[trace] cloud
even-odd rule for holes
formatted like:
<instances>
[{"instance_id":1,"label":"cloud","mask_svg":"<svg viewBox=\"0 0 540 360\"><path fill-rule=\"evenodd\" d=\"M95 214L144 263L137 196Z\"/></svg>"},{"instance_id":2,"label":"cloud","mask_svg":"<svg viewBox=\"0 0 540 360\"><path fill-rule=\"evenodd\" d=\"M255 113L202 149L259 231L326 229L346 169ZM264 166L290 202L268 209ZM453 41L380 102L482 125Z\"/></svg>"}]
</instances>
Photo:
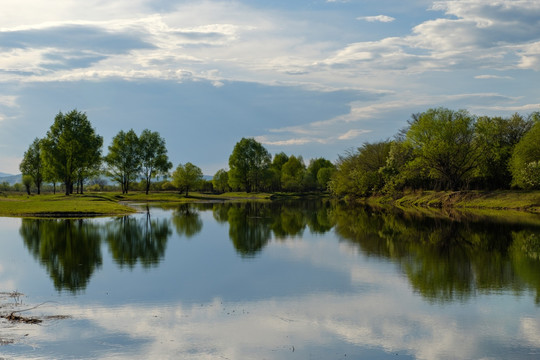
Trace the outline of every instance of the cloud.
<instances>
[{"instance_id":1,"label":"cloud","mask_svg":"<svg viewBox=\"0 0 540 360\"><path fill-rule=\"evenodd\" d=\"M379 15L375 16L370 16L358 17L357 20L364 20L370 22L381 22L385 23L392 22L396 19L395 18L385 15Z\"/></svg>"},{"instance_id":2,"label":"cloud","mask_svg":"<svg viewBox=\"0 0 540 360\"><path fill-rule=\"evenodd\" d=\"M344 134L341 135L337 138L340 140L349 140L357 137L363 134L371 132L369 130L353 129L352 129L350 130Z\"/></svg>"},{"instance_id":3,"label":"cloud","mask_svg":"<svg viewBox=\"0 0 540 360\"><path fill-rule=\"evenodd\" d=\"M512 77L508 76L491 75L485 74L487 75L478 75L473 78L477 79L512 79Z\"/></svg>"}]
</instances>

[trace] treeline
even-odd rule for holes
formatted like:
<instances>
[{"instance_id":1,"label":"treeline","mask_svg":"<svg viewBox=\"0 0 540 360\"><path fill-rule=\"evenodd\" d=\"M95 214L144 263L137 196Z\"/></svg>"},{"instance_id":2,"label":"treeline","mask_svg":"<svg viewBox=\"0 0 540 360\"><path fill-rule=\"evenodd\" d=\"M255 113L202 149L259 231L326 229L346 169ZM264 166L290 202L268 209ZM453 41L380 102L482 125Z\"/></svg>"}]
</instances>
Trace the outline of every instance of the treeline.
<instances>
[{"instance_id":1,"label":"treeline","mask_svg":"<svg viewBox=\"0 0 540 360\"><path fill-rule=\"evenodd\" d=\"M536 112L526 117L516 114L506 118L500 117L474 116L463 110L455 111L444 108L435 108L422 113L413 115L406 128L402 130L391 140L364 144L354 151L350 151L339 157L336 165L337 169L328 185L332 193L341 197L364 197L379 193L394 194L407 189L440 190L490 190L515 188L526 189L540 189L540 113Z\"/></svg>"},{"instance_id":2,"label":"treeline","mask_svg":"<svg viewBox=\"0 0 540 360\"><path fill-rule=\"evenodd\" d=\"M91 184L93 190L102 190L111 189L102 180L103 175L114 181L123 194L133 189L144 190L147 194L151 190L178 190L184 192L187 197L192 190L201 190L206 192L251 191L325 191L335 170L334 164L324 158L312 159L307 167L301 156L289 156L282 152L272 157L262 145L252 138L243 138L235 146L229 158L229 170L221 169L214 176L212 181L204 181L201 169L192 163L181 164L170 174L173 165L168 158L165 141L159 133L144 129L139 136L133 130L121 131L113 138L106 156L102 154L103 138L97 134L85 114L76 110L66 113L59 112L45 137L35 139L24 154L20 167L23 177L23 185L29 195L33 185L40 195L43 184L51 184L55 193L57 184L61 184L66 195L83 192L86 185ZM20 189L21 185L16 185L13 189ZM161 181L155 182L161 176Z\"/></svg>"}]
</instances>

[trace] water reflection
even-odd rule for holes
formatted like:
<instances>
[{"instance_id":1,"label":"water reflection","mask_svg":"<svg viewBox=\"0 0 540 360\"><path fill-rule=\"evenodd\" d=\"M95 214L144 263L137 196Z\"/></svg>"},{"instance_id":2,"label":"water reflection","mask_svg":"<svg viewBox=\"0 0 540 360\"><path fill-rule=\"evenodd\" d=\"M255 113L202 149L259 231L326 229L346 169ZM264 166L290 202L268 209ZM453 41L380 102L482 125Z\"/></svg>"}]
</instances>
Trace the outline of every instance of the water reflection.
<instances>
[{"instance_id":1,"label":"water reflection","mask_svg":"<svg viewBox=\"0 0 540 360\"><path fill-rule=\"evenodd\" d=\"M67 290L74 292L85 289L91 276L102 264L101 244L106 244L116 265L132 269L139 263L146 268L157 267L164 257L173 226L180 238L193 238L203 230L202 212L210 211L217 222L228 225L228 236L237 254L245 258L255 258L268 244L304 239L306 230L313 234L324 234L332 229L341 240L353 245L362 255L392 260L396 263L415 291L429 301L440 302L464 301L479 294L507 291L518 294L533 290L536 303L540 305L540 221L538 217L515 223L453 213L433 213L428 215L397 210L376 210L365 207L352 207L325 201L294 201L290 202L251 202L175 205L169 212L154 216L148 207L144 214L111 219L104 222L89 220L22 220L20 231L27 249L45 267L57 290Z\"/></svg>"},{"instance_id":2,"label":"water reflection","mask_svg":"<svg viewBox=\"0 0 540 360\"><path fill-rule=\"evenodd\" d=\"M172 215L172 223L175 225L178 235L183 236L190 238L192 237L201 231L203 227L203 223L201 219L197 208L198 206L194 204L180 204L174 211Z\"/></svg>"},{"instance_id":3,"label":"water reflection","mask_svg":"<svg viewBox=\"0 0 540 360\"><path fill-rule=\"evenodd\" d=\"M172 232L168 220L163 218L155 219L151 217L149 209L147 209L146 215L143 219L126 216L117 218L105 225L104 231L106 240L115 262L122 267L127 266L132 269L139 262L146 268L158 265L164 255L168 239Z\"/></svg>"},{"instance_id":4,"label":"water reflection","mask_svg":"<svg viewBox=\"0 0 540 360\"><path fill-rule=\"evenodd\" d=\"M290 202L251 202L235 203L213 204L213 214L215 219L220 222L229 224L229 236L237 252L244 257L254 257L267 245L272 237L281 240L293 237L301 237L307 226L312 233L323 233L329 231L332 227L328 214L330 202L314 201L307 202L297 201Z\"/></svg>"},{"instance_id":5,"label":"water reflection","mask_svg":"<svg viewBox=\"0 0 540 360\"><path fill-rule=\"evenodd\" d=\"M57 290L67 290L74 292L85 288L94 271L102 265L102 256L100 247L101 241L101 233L99 227L84 220L61 219L45 220L23 219L20 230L24 243L29 251L47 270Z\"/></svg>"},{"instance_id":6,"label":"water reflection","mask_svg":"<svg viewBox=\"0 0 540 360\"><path fill-rule=\"evenodd\" d=\"M501 290L512 291L519 294L528 289L536 291L536 303L540 304L540 286L538 275L540 271L540 263L538 257L540 246L540 226L532 224L525 225L504 223L482 218L454 216L431 217L398 211L389 211L375 212L367 208L352 208L335 207L334 212L337 234L358 246L359 250L369 256L385 257L396 261L407 276L415 291L431 301L444 301L465 300L479 293L488 293Z\"/></svg>"}]
</instances>

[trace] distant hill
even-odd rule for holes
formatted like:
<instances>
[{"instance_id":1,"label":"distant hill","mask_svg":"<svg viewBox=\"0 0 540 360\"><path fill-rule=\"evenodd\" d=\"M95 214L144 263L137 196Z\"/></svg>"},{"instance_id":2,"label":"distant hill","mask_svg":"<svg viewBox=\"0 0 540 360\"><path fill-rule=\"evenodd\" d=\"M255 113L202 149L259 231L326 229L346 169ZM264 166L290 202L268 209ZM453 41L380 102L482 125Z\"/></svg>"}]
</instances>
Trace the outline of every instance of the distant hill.
<instances>
[{"instance_id":1,"label":"distant hill","mask_svg":"<svg viewBox=\"0 0 540 360\"><path fill-rule=\"evenodd\" d=\"M22 174L14 175L7 174L3 173L0 173L0 183L4 182L8 182L11 186L12 185L16 183L22 183Z\"/></svg>"}]
</instances>

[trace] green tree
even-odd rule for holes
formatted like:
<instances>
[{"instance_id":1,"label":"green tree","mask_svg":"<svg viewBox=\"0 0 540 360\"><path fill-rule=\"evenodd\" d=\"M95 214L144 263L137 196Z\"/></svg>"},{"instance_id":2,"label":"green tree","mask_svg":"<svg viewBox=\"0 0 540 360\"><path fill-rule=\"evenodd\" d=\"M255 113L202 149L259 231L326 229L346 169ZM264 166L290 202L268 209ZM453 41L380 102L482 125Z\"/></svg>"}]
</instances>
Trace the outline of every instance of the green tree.
<instances>
[{"instance_id":1,"label":"green tree","mask_svg":"<svg viewBox=\"0 0 540 360\"><path fill-rule=\"evenodd\" d=\"M329 175L334 171L335 167L329 160L322 158L315 159L311 159L308 167L307 168L305 181L306 187L310 190L323 190L327 188L327 184L330 178ZM320 178L322 182L319 181L319 171L322 169L329 169L326 171L324 171Z\"/></svg>"},{"instance_id":2,"label":"green tree","mask_svg":"<svg viewBox=\"0 0 540 360\"><path fill-rule=\"evenodd\" d=\"M525 120L520 114L515 114L509 118L495 117L488 117L486 116L478 118L476 122L476 140L479 151L479 158L477 170L479 179L483 188L500 189L508 188L511 184L512 176L508 165L515 146L532 126L531 119Z\"/></svg>"},{"instance_id":3,"label":"green tree","mask_svg":"<svg viewBox=\"0 0 540 360\"><path fill-rule=\"evenodd\" d=\"M340 156L337 162L337 168L329 184L330 191L339 196L368 196L382 188L384 184L381 170L386 164L391 145L390 141L382 141L374 143L364 143L363 146L354 151L347 152L344 156Z\"/></svg>"},{"instance_id":4,"label":"green tree","mask_svg":"<svg viewBox=\"0 0 540 360\"><path fill-rule=\"evenodd\" d=\"M135 132L132 129L127 132L121 131L114 137L111 144L108 148L109 151L107 155L104 159L107 164L106 174L119 183L123 194L128 193L130 184L135 181L141 169L141 153L139 143L139 139Z\"/></svg>"},{"instance_id":5,"label":"green tree","mask_svg":"<svg viewBox=\"0 0 540 360\"><path fill-rule=\"evenodd\" d=\"M463 110L455 111L444 108L430 109L411 122L410 127L406 135L406 139L413 149L416 165L427 170L430 177L436 180L442 188L455 190L464 187L471 178L476 167L479 153L474 142L475 128L475 119Z\"/></svg>"},{"instance_id":6,"label":"green tree","mask_svg":"<svg viewBox=\"0 0 540 360\"><path fill-rule=\"evenodd\" d=\"M302 190L303 186L303 182L306 170L305 165L301 156L297 157L296 158L293 154L284 165L283 163L281 174L281 182L284 190L289 191L298 191Z\"/></svg>"},{"instance_id":7,"label":"green tree","mask_svg":"<svg viewBox=\"0 0 540 360\"><path fill-rule=\"evenodd\" d=\"M527 189L536 189L540 188L540 120L536 120L532 127L523 137L519 143L515 147L510 162L510 168L512 175L512 185Z\"/></svg>"},{"instance_id":8,"label":"green tree","mask_svg":"<svg viewBox=\"0 0 540 360\"><path fill-rule=\"evenodd\" d=\"M37 194L40 194L41 190L41 185L43 181L44 175L44 167L42 162L41 151L41 139L36 138L24 154L22 162L20 164L19 168L23 176L27 175L31 177L37 189Z\"/></svg>"},{"instance_id":9,"label":"green tree","mask_svg":"<svg viewBox=\"0 0 540 360\"><path fill-rule=\"evenodd\" d=\"M223 169L219 169L213 177L212 181L214 190L218 192L223 193L229 191L230 189L228 182L229 182L228 172Z\"/></svg>"},{"instance_id":10,"label":"green tree","mask_svg":"<svg viewBox=\"0 0 540 360\"><path fill-rule=\"evenodd\" d=\"M172 163L168 161L167 150L165 144L165 140L160 136L158 132L153 132L147 129L144 129L140 136L139 140L141 159L141 168L145 183L145 191L147 195L150 188L151 179L161 175L166 175L172 167Z\"/></svg>"},{"instance_id":11,"label":"green tree","mask_svg":"<svg viewBox=\"0 0 540 360\"><path fill-rule=\"evenodd\" d=\"M275 155L270 166L269 171L269 182L270 182L269 186L270 190L275 191L281 191L282 189L281 177L282 173L282 168L285 163L290 159L284 152L282 152Z\"/></svg>"},{"instance_id":12,"label":"green tree","mask_svg":"<svg viewBox=\"0 0 540 360\"><path fill-rule=\"evenodd\" d=\"M260 191L263 180L267 177L268 171L270 165L271 157L268 151L258 142L252 138L242 138L235 146L232 153L229 158L229 185L235 189L239 188L247 192L256 191Z\"/></svg>"},{"instance_id":13,"label":"green tree","mask_svg":"<svg viewBox=\"0 0 540 360\"><path fill-rule=\"evenodd\" d=\"M172 175L173 180L172 181L177 188L184 190L187 198L189 190L195 188L201 181L203 177L202 169L189 162L184 165L179 164L175 170Z\"/></svg>"},{"instance_id":14,"label":"green tree","mask_svg":"<svg viewBox=\"0 0 540 360\"><path fill-rule=\"evenodd\" d=\"M33 180L32 176L28 175L23 175L22 178L22 182L25 187L26 190L28 195L32 194L31 193L31 186L33 182Z\"/></svg>"},{"instance_id":15,"label":"green tree","mask_svg":"<svg viewBox=\"0 0 540 360\"><path fill-rule=\"evenodd\" d=\"M103 143L103 138L95 133L86 115L76 110L73 110L66 114L59 112L55 118L54 122L46 136L42 141L42 147L43 161L48 168L55 174L55 178L62 179L65 185L66 195L73 193L73 185L76 180L81 185L88 174L98 167L101 161L101 150Z\"/></svg>"}]
</instances>

